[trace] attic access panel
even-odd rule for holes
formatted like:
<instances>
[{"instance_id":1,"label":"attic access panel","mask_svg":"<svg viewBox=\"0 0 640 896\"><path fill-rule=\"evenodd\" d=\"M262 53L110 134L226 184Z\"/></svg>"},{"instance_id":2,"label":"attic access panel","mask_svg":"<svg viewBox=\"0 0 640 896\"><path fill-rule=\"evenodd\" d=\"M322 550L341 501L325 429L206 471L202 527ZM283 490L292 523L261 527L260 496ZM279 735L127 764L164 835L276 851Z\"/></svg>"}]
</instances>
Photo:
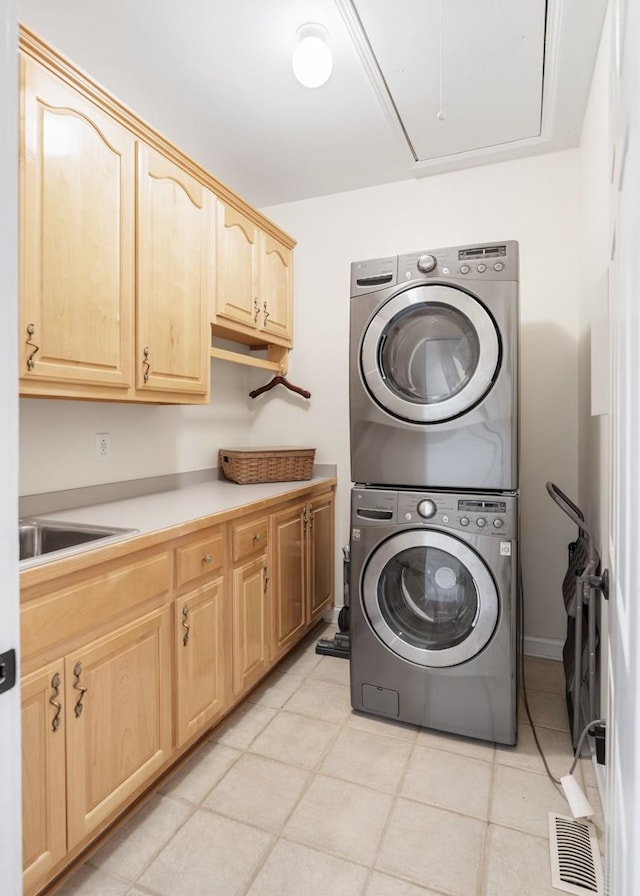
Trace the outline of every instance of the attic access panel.
<instances>
[{"instance_id":1,"label":"attic access panel","mask_svg":"<svg viewBox=\"0 0 640 896\"><path fill-rule=\"evenodd\" d=\"M391 5L387 0L353 0L353 5L393 102L416 161L420 162L454 154L465 153L539 136L541 132L546 4L545 0L402 0Z\"/></svg>"}]
</instances>

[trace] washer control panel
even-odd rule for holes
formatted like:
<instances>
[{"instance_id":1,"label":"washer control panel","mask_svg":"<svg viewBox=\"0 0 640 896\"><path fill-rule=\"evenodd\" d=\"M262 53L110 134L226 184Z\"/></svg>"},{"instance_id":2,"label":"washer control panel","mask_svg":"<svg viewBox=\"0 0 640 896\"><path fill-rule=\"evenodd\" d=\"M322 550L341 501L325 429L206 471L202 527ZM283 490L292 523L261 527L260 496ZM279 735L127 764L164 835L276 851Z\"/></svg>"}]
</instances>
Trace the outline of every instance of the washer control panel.
<instances>
[{"instance_id":1,"label":"washer control panel","mask_svg":"<svg viewBox=\"0 0 640 896\"><path fill-rule=\"evenodd\" d=\"M518 244L516 240L496 243L480 244L422 251L398 256L397 280L399 284L417 279L447 279L451 278L489 280L518 280Z\"/></svg>"},{"instance_id":2,"label":"washer control panel","mask_svg":"<svg viewBox=\"0 0 640 896\"><path fill-rule=\"evenodd\" d=\"M368 527L375 526L400 526L431 527L458 531L470 535L494 536L503 540L516 538L518 533L518 497L512 494L496 495L482 495L441 491L422 491L381 489L356 486L352 489L352 526Z\"/></svg>"}]
</instances>

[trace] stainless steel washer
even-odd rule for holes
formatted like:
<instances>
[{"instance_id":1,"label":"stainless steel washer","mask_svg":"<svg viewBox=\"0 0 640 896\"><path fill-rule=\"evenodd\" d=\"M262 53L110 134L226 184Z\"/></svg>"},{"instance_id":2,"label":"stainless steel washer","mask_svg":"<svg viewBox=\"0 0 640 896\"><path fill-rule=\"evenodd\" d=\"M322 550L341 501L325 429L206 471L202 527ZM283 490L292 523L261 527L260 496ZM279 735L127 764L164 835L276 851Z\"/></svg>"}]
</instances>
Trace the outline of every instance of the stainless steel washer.
<instances>
[{"instance_id":1,"label":"stainless steel washer","mask_svg":"<svg viewBox=\"0 0 640 896\"><path fill-rule=\"evenodd\" d=\"M354 263L351 268L350 343L350 414L351 474L353 482L372 485L516 491L518 480L518 243L508 242L455 247Z\"/></svg>"},{"instance_id":2,"label":"stainless steel washer","mask_svg":"<svg viewBox=\"0 0 640 896\"><path fill-rule=\"evenodd\" d=\"M518 497L512 494L372 489L352 489L350 569L350 649L351 701L354 709L436 729L507 744L516 743L516 649L518 518Z\"/></svg>"}]
</instances>

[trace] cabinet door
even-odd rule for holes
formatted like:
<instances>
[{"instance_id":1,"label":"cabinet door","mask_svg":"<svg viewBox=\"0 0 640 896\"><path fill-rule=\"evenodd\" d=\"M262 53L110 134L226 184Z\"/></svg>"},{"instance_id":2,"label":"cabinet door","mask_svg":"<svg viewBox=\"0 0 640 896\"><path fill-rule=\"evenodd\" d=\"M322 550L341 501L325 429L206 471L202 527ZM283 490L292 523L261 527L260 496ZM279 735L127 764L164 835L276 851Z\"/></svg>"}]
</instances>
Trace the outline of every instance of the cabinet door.
<instances>
[{"instance_id":1,"label":"cabinet door","mask_svg":"<svg viewBox=\"0 0 640 896\"><path fill-rule=\"evenodd\" d=\"M205 729L225 708L225 686L224 664L225 648L223 610L223 581L221 577L176 601L175 623L177 660L176 664L177 680L177 747L183 744L200 731Z\"/></svg>"},{"instance_id":2,"label":"cabinet door","mask_svg":"<svg viewBox=\"0 0 640 896\"><path fill-rule=\"evenodd\" d=\"M138 323L136 343L136 384L139 390L205 395L209 388L209 355L208 306L211 286L212 194L169 159L139 143L138 188Z\"/></svg>"},{"instance_id":3,"label":"cabinet door","mask_svg":"<svg viewBox=\"0 0 640 896\"><path fill-rule=\"evenodd\" d=\"M306 505L302 503L272 515L269 541L271 553L270 569L271 573L272 618L270 656L272 661L280 657L296 642L306 626L305 585L305 544L304 529L306 525Z\"/></svg>"},{"instance_id":4,"label":"cabinet door","mask_svg":"<svg viewBox=\"0 0 640 896\"><path fill-rule=\"evenodd\" d=\"M68 837L70 849L121 807L171 756L171 625L169 607L148 615L65 657L68 776Z\"/></svg>"},{"instance_id":5,"label":"cabinet door","mask_svg":"<svg viewBox=\"0 0 640 896\"><path fill-rule=\"evenodd\" d=\"M218 213L216 239L216 318L239 324L250 331L258 328L262 310L258 302L258 251L259 230L251 220L235 209L220 202L218 206Z\"/></svg>"},{"instance_id":6,"label":"cabinet door","mask_svg":"<svg viewBox=\"0 0 640 896\"><path fill-rule=\"evenodd\" d=\"M315 622L326 608L332 604L334 597L334 495L331 493L314 500L309 506L308 551L308 579L309 583L308 594L308 623Z\"/></svg>"},{"instance_id":7,"label":"cabinet door","mask_svg":"<svg viewBox=\"0 0 640 896\"><path fill-rule=\"evenodd\" d=\"M27 395L31 380L125 388L131 383L131 350L134 292L135 138L86 99L30 59L21 58L23 127L21 151L20 374ZM48 394L66 394L52 386Z\"/></svg>"},{"instance_id":8,"label":"cabinet door","mask_svg":"<svg viewBox=\"0 0 640 896\"><path fill-rule=\"evenodd\" d=\"M242 693L259 680L265 674L268 664L268 619L266 609L267 594L266 555L261 555L233 570L233 686L234 696Z\"/></svg>"},{"instance_id":9,"label":"cabinet door","mask_svg":"<svg viewBox=\"0 0 640 896\"><path fill-rule=\"evenodd\" d=\"M66 806L64 692L63 680L65 664L60 660L24 678L22 682L22 801L24 893L29 894L36 891L39 883L66 853Z\"/></svg>"},{"instance_id":10,"label":"cabinet door","mask_svg":"<svg viewBox=\"0 0 640 896\"><path fill-rule=\"evenodd\" d=\"M292 251L267 234L262 234L263 249L260 260L260 291L259 296L263 334L268 334L283 342L291 344L293 336L293 298L292 275Z\"/></svg>"}]
</instances>

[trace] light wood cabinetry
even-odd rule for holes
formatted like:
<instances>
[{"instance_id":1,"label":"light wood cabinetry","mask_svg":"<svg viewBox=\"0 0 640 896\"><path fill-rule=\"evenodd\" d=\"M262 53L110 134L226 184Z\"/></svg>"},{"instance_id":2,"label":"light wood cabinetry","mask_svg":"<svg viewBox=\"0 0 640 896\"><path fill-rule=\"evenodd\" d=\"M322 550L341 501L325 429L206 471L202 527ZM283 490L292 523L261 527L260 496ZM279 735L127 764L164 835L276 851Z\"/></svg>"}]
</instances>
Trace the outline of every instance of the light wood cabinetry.
<instances>
[{"instance_id":1,"label":"light wood cabinetry","mask_svg":"<svg viewBox=\"0 0 640 896\"><path fill-rule=\"evenodd\" d=\"M124 394L132 382L131 357L134 304L135 137L78 92L28 57L22 57L22 118L21 191L20 375L22 392L30 392L39 381L53 394L69 385L95 385Z\"/></svg>"},{"instance_id":2,"label":"light wood cabinetry","mask_svg":"<svg viewBox=\"0 0 640 896\"><path fill-rule=\"evenodd\" d=\"M308 627L317 621L334 598L334 497L332 491L308 501L296 503L270 515L270 544L272 591L272 617L270 655L272 661L277 659L290 649Z\"/></svg>"},{"instance_id":3,"label":"light wood cabinetry","mask_svg":"<svg viewBox=\"0 0 640 896\"><path fill-rule=\"evenodd\" d=\"M247 694L306 632L333 598L333 491L311 486L306 494L263 500L251 513L251 505L170 532L165 539L145 535L95 552L98 562L88 563L88 554L53 564L48 576L43 566L21 573L21 609L23 736L23 819L24 895L36 896L92 842Z\"/></svg>"},{"instance_id":4,"label":"light wood cabinetry","mask_svg":"<svg viewBox=\"0 0 640 896\"><path fill-rule=\"evenodd\" d=\"M233 630L233 695L243 694L266 673L269 661L268 640L268 571L267 566L268 518L264 515L232 525L232 555L233 559L232 584Z\"/></svg>"},{"instance_id":5,"label":"light wood cabinetry","mask_svg":"<svg viewBox=\"0 0 640 896\"><path fill-rule=\"evenodd\" d=\"M289 346L293 343L292 249L259 228L255 222L232 206L219 203L217 218L217 269L214 331L226 336L233 327L245 342L271 343Z\"/></svg>"},{"instance_id":6,"label":"light wood cabinetry","mask_svg":"<svg viewBox=\"0 0 640 896\"><path fill-rule=\"evenodd\" d=\"M171 160L143 144L139 144L138 217L138 309L136 341L136 385L138 389L207 395L209 387L209 337L208 306L211 287L211 269L210 248L212 228L211 214L214 201L212 194Z\"/></svg>"},{"instance_id":7,"label":"light wood cabinetry","mask_svg":"<svg viewBox=\"0 0 640 896\"><path fill-rule=\"evenodd\" d=\"M169 608L148 615L104 638L90 644L65 658L68 774L67 778L68 846L72 848L104 821L168 760L171 752L171 657Z\"/></svg>"},{"instance_id":8,"label":"light wood cabinetry","mask_svg":"<svg viewBox=\"0 0 640 896\"><path fill-rule=\"evenodd\" d=\"M66 773L64 697L64 660L60 659L23 678L22 683L22 792L24 893L30 894L65 855L67 849L66 830Z\"/></svg>"},{"instance_id":9,"label":"light wood cabinetry","mask_svg":"<svg viewBox=\"0 0 640 896\"><path fill-rule=\"evenodd\" d=\"M180 747L213 723L228 706L227 681L229 677L230 653L226 648L225 584L224 580L225 566L224 535L222 527L217 527L204 535L190 539L176 550L176 576L178 588L200 580L200 586L177 598L175 603L176 709L176 745Z\"/></svg>"},{"instance_id":10,"label":"light wood cabinetry","mask_svg":"<svg viewBox=\"0 0 640 896\"><path fill-rule=\"evenodd\" d=\"M269 349L268 366L286 370L286 351L292 344L292 252L294 241L135 115L62 56L24 28L20 29L21 101L20 196L21 207L20 318L20 393L29 396L192 404L208 401L212 326L222 322L226 339L259 343ZM216 204L220 210L222 224L216 241Z\"/></svg>"}]
</instances>

